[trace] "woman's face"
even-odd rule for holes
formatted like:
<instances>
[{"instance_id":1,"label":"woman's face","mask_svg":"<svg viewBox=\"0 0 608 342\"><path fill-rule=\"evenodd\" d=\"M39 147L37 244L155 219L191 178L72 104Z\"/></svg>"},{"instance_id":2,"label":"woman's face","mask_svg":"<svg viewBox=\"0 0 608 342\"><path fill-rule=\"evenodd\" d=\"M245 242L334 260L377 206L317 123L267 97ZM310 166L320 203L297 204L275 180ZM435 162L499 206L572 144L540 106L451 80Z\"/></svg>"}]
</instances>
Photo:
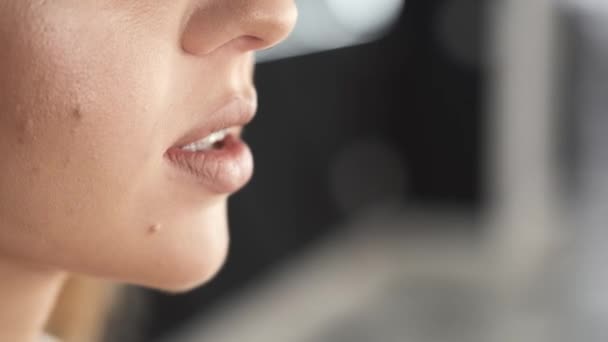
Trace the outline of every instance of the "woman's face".
<instances>
[{"instance_id":1,"label":"woman's face","mask_svg":"<svg viewBox=\"0 0 608 342\"><path fill-rule=\"evenodd\" d=\"M0 255L18 262L88 274L173 291L185 290L203 283L215 274L224 261L228 244L226 205L228 195L243 186L251 176L251 154L239 139L240 127L250 120L257 104L252 79L254 50L266 48L281 41L294 26L296 11L292 0L2 0L0 4L0 153ZM230 129L196 145L190 144L224 128Z\"/></svg>"}]
</instances>

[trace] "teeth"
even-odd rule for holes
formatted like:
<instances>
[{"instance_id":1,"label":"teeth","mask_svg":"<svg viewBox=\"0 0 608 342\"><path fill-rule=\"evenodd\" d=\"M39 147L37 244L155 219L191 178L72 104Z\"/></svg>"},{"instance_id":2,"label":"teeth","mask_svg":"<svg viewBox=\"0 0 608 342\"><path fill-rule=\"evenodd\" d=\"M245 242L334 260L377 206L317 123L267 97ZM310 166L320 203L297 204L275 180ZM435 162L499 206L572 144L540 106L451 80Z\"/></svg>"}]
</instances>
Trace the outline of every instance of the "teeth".
<instances>
[{"instance_id":1,"label":"teeth","mask_svg":"<svg viewBox=\"0 0 608 342\"><path fill-rule=\"evenodd\" d=\"M225 139L228 134L228 129L222 129L224 130L217 131L202 139L182 147L181 149L186 151L195 152L213 149L214 144Z\"/></svg>"}]
</instances>

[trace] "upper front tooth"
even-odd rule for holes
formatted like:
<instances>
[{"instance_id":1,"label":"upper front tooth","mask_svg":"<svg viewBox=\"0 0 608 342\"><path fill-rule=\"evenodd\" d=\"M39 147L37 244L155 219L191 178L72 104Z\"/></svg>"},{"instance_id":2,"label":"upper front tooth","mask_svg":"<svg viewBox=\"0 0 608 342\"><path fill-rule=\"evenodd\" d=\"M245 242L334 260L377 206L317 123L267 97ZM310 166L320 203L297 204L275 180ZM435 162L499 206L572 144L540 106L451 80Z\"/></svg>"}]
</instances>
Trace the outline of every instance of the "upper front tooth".
<instances>
[{"instance_id":1,"label":"upper front tooth","mask_svg":"<svg viewBox=\"0 0 608 342\"><path fill-rule=\"evenodd\" d=\"M224 130L217 131L202 139L182 147L183 150L191 151L192 152L209 149L216 143L224 139L228 133L228 129L222 129Z\"/></svg>"}]
</instances>

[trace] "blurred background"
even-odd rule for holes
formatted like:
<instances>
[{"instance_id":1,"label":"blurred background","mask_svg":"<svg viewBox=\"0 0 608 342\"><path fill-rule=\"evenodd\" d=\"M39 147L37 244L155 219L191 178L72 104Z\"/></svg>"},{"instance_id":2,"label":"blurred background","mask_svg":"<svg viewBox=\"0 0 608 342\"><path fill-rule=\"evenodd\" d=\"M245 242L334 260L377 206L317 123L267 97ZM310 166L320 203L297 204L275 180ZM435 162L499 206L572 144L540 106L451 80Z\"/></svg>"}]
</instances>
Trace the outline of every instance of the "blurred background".
<instances>
[{"instance_id":1,"label":"blurred background","mask_svg":"<svg viewBox=\"0 0 608 342\"><path fill-rule=\"evenodd\" d=\"M232 247L226 266L213 282L188 294L172 295L134 287L123 289L109 321L105 341L212 342L394 342L480 342L607 341L608 333L608 274L604 269L607 251L608 181L608 121L605 92L608 75L608 7L603 0L301 0L300 21L292 37L280 47L258 54L257 82L260 98L259 116L245 135L256 156L256 174L251 184L230 201Z\"/></svg>"}]
</instances>

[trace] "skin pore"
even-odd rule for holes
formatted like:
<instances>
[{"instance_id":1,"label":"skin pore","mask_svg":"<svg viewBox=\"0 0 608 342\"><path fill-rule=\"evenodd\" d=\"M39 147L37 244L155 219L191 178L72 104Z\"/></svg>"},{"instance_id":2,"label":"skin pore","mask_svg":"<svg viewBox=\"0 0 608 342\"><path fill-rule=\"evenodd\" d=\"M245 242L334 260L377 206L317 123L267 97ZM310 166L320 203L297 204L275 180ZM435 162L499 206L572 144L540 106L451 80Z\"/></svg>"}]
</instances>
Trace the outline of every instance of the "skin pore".
<instances>
[{"instance_id":1,"label":"skin pore","mask_svg":"<svg viewBox=\"0 0 608 342\"><path fill-rule=\"evenodd\" d=\"M185 291L204 283L214 276L224 262L228 246L226 204L229 193L220 193L179 172L165 157L168 149L194 128L206 126L210 113L229 100L236 97L255 108L256 95L252 80L254 51L271 47L285 38L294 27L296 12L293 0L46 0L3 0L0 4L0 152L3 159L0 173L0 299L0 341L36 341L67 271L170 291Z\"/></svg>"}]
</instances>

